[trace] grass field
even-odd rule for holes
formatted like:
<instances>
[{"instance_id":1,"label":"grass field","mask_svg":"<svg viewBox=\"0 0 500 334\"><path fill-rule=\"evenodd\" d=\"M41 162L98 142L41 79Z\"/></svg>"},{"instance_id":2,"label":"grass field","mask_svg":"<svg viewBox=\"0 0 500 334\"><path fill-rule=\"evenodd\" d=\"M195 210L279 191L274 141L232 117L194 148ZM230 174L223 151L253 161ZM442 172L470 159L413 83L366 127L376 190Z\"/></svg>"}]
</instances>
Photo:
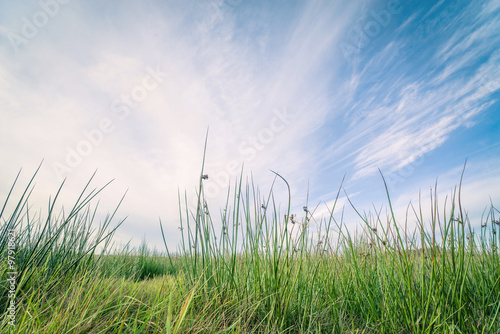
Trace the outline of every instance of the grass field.
<instances>
[{"instance_id":1,"label":"grass field","mask_svg":"<svg viewBox=\"0 0 500 334\"><path fill-rule=\"evenodd\" d=\"M22 197L14 199L9 193L5 202L18 203L12 212L1 211L0 250L2 256L1 265L0 306L2 310L1 333L319 333L500 333L500 271L498 211L492 206L481 223L482 227L473 232L465 210L461 207L459 186L448 203L439 208L435 195L430 220L424 221L421 207L409 208L418 228L407 232L406 222L396 222L388 195L388 216L369 218L360 215L364 231L363 235L351 235L345 222L332 216L319 221L304 207L304 217L299 220L288 211L280 214L271 192L264 204L254 184L239 183L231 191L221 217L212 215L204 196L204 179L200 178L196 212L188 212L183 200L179 204L182 228L182 239L176 251L166 248L163 253L152 252L144 245L139 249L110 252L113 234L120 223L112 223L114 212L102 222L95 222L95 199L103 188L90 190L90 180L71 211L53 212L58 193L50 203L47 216L31 216L27 202L32 189L32 179ZM276 182L287 182L277 174ZM11 304L15 299L15 314Z\"/></svg>"}]
</instances>

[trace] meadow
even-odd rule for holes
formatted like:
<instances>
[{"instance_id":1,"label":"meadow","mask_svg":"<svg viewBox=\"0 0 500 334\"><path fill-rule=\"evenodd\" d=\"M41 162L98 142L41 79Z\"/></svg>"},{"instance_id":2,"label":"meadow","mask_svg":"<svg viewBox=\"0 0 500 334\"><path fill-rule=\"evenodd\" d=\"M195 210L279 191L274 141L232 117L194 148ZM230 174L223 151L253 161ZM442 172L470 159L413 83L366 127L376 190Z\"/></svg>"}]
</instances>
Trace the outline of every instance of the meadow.
<instances>
[{"instance_id":1,"label":"meadow","mask_svg":"<svg viewBox=\"0 0 500 334\"><path fill-rule=\"evenodd\" d=\"M0 241L1 263L0 306L2 310L0 329L2 333L494 333L500 333L500 257L498 246L500 239L499 212L492 204L475 230L461 203L459 186L446 203L439 204L435 192L430 210L430 219L424 218L423 208L410 206L407 221L396 221L387 187L387 216L358 214L363 233L354 235L346 228L347 222L333 214L323 219L316 218L305 202L303 218L290 214L290 197L285 212L281 212L272 192L262 195L253 183L244 183L242 177L228 192L226 206L212 213L203 192L205 179L202 168L194 213L187 210L187 198L178 197L182 237L177 247L159 252L149 249L146 242L139 248L112 249L113 235L122 222L114 222L116 211L109 214L104 221L96 221L97 199L103 188L91 188L92 177L70 210L54 211L59 192L50 200L46 215L31 213L28 203L36 173L19 198L2 194ZM407 229L409 221L416 221L416 230ZM276 181L289 185L285 179L276 173ZM14 203L14 209L7 212L7 203ZM161 222L158 231L164 232ZM337 199L342 188L340 183Z\"/></svg>"}]
</instances>

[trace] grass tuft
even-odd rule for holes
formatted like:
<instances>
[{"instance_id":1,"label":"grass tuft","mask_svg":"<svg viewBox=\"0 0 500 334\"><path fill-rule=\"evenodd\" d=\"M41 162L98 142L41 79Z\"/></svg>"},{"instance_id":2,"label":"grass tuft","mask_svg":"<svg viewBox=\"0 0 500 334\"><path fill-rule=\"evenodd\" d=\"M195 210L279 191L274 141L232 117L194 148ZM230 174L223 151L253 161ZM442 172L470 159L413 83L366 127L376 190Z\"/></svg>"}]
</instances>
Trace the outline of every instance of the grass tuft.
<instances>
[{"instance_id":1,"label":"grass tuft","mask_svg":"<svg viewBox=\"0 0 500 334\"><path fill-rule=\"evenodd\" d=\"M98 205L93 204L96 197L105 187L90 190L91 178L70 210L56 213L54 208L63 185L49 202L46 216L32 215L28 203L36 173L14 205L8 205L17 182L17 177L4 203L1 213L0 243L2 284L0 288L1 332L22 333L440 333L500 333L500 295L499 212L492 204L479 224L471 222L461 203L461 183L443 205L439 207L436 186L431 196L430 219L424 218L422 205L409 205L405 222L397 221L386 186L389 215L384 219L379 211L365 215L349 201L361 221L363 233L355 234L347 228L347 222L333 214L337 200L326 220L315 216L305 202L304 217L300 218L290 213L290 192L286 212L282 213L271 189L264 197L252 182L244 184L243 177L228 191L227 201L220 217L215 217L205 196L205 175L202 167L196 200L196 212L187 212L187 196L179 202L182 238L177 252L171 253L165 241L165 253L149 250L145 240L137 250L126 247L119 251L111 251L113 233L123 221L111 226L116 210L95 227ZM11 327L8 309L11 301L9 278L15 264L16 325ZM289 183L280 175L275 173L275 182ZM415 231L408 228L410 222L417 223ZM342 190L342 180L336 193L338 199Z\"/></svg>"}]
</instances>

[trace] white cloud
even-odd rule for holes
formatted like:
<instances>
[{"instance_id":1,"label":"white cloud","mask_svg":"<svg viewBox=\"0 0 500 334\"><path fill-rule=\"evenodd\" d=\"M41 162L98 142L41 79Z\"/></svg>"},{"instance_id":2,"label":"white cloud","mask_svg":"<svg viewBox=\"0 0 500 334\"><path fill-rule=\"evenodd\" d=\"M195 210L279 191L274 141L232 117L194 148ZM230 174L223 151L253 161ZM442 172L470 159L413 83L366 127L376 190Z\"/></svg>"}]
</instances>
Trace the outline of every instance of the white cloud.
<instances>
[{"instance_id":1,"label":"white cloud","mask_svg":"<svg viewBox=\"0 0 500 334\"><path fill-rule=\"evenodd\" d=\"M10 157L8 168L3 170L3 178L9 178L21 166L30 169L45 157L37 199L42 204L58 183L53 167L56 163L67 165L69 150L78 151L78 146L89 141L85 133L98 129L103 118L111 120L113 130L92 145L91 152L70 168L65 194L70 198L97 168L96 185L113 178L117 181L102 195L106 201L118 200L125 190L130 189L119 213L130 216L124 225L124 230L138 242L144 233L157 232L157 219L160 215L168 230L170 243L177 239L177 186L192 195L199 176L205 132L210 125L207 164L210 176L225 168L233 158L238 164L245 163L246 171L254 170L257 179L263 180L263 187L269 186L273 176L267 169L277 170L294 183L292 189L297 194L313 169L314 150L306 151L307 135L324 124L329 102L324 96L328 89L328 82L336 70L324 75L322 65L336 62L331 56L342 33L356 12L356 5L309 4L296 16L282 21L289 26L281 47L275 48L272 44L282 36L273 34L274 21L268 21L258 40L260 49L252 49L242 39L238 24L243 12L258 10L244 3L238 8L204 17L204 6L162 5L156 9L125 3L121 8L105 6L99 11L91 5L71 3L16 54L7 44L1 46L2 100L2 118L11 125L0 134L0 141L15 144L2 147L2 155ZM169 76L124 118L113 112L113 103L142 83L149 67L157 66L169 72ZM254 160L241 152L242 143L260 135L273 126L277 112L282 114L286 108L297 113L283 129L274 133L269 143L260 143ZM183 22L182 15L196 18L194 23ZM2 179L2 190L11 180ZM261 50L273 52L273 60L269 60L269 54ZM249 33L245 38L251 40L256 38Z\"/></svg>"}]
</instances>

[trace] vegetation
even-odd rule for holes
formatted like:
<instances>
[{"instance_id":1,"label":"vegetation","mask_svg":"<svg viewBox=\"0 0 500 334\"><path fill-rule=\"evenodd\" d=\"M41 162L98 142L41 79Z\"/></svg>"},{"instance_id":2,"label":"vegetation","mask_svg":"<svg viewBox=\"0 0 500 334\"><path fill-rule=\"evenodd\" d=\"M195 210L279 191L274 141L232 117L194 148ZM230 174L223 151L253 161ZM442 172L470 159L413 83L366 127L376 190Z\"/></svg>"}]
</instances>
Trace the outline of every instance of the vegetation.
<instances>
[{"instance_id":1,"label":"vegetation","mask_svg":"<svg viewBox=\"0 0 500 334\"><path fill-rule=\"evenodd\" d=\"M290 213L290 199L286 214L280 214L272 190L263 201L257 188L240 180L228 194L227 202L217 223L206 202L202 167L195 212L189 212L186 199L179 201L182 237L181 244L176 252L157 253L147 249L145 241L139 250L125 248L120 252L111 252L112 237L121 222L110 228L114 213L94 228L97 208L93 201L103 188L89 190L91 179L70 211L53 212L59 193L50 201L47 216L31 215L28 199L33 189L33 176L11 214L5 212L12 193L8 194L1 212L0 246L2 279L0 288L1 332L30 333L500 333L500 272L498 211L492 206L482 222L480 231L475 233L460 201L460 186L443 209L438 208L437 197L434 193L430 221L424 221L421 207L409 207L419 227L410 233L405 227L407 222L396 222L388 194L388 216L384 224L379 213L370 218L359 214L365 231L363 235L352 235L343 220L333 216L335 207L330 208L331 216L319 221L304 205L305 217L300 220ZM14 328L10 311L11 291L15 292L16 310ZM276 182L287 182L276 173Z\"/></svg>"}]
</instances>

